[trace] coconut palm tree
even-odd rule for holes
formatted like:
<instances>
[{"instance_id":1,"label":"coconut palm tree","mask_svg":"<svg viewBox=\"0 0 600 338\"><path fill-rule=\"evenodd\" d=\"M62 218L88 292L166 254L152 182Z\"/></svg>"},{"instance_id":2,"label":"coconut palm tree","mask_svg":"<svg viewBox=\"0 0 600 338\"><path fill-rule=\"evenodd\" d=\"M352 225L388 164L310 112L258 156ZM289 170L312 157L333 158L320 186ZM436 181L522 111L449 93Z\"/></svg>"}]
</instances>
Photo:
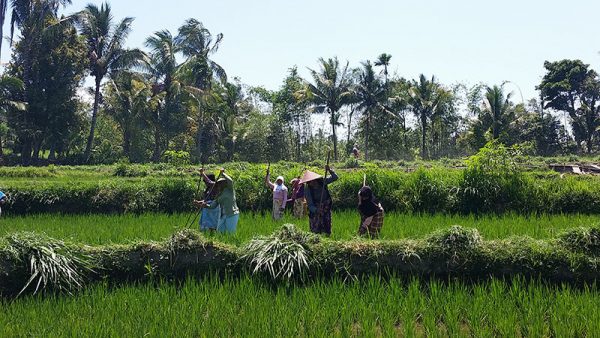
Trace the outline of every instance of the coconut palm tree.
<instances>
[{"instance_id":1,"label":"coconut palm tree","mask_svg":"<svg viewBox=\"0 0 600 338\"><path fill-rule=\"evenodd\" d=\"M94 99L91 124L84 155L87 162L90 158L94 137L100 101L100 90L102 82L106 75L111 72L130 67L140 61L143 57L143 53L137 49L129 50L124 47L125 42L131 30L131 25L134 19L129 17L115 23L109 3L103 3L100 8L94 4L90 4L81 12L76 15L76 21L81 32L85 37L87 45L89 58L89 64L91 75L95 78Z\"/></svg>"},{"instance_id":2,"label":"coconut palm tree","mask_svg":"<svg viewBox=\"0 0 600 338\"><path fill-rule=\"evenodd\" d=\"M374 64L375 66L379 67L383 67L383 71L382 72L385 78L385 83L387 88L388 81L388 77L389 73L388 74L388 69L392 56L392 55L385 53L381 53L378 57Z\"/></svg>"},{"instance_id":3,"label":"coconut palm tree","mask_svg":"<svg viewBox=\"0 0 600 338\"><path fill-rule=\"evenodd\" d=\"M356 99L358 103L357 109L363 112L364 116L365 134L365 160L368 160L369 140L372 115L377 111L384 111L383 103L386 99L386 91L384 85L375 74L373 66L370 61L362 63L363 68L359 71L358 80L355 90Z\"/></svg>"},{"instance_id":4,"label":"coconut palm tree","mask_svg":"<svg viewBox=\"0 0 600 338\"><path fill-rule=\"evenodd\" d=\"M329 114L330 122L332 129L332 136L334 148L334 158L337 162L338 156L336 127L339 123L340 116L339 111L341 108L351 103L353 99L353 94L352 87L353 83L351 73L348 66L348 62L341 67L337 57L326 60L322 58L319 59L320 67L319 71L309 69L313 83L306 83L306 88L302 90L299 96L311 104L315 113L325 113Z\"/></svg>"},{"instance_id":5,"label":"coconut palm tree","mask_svg":"<svg viewBox=\"0 0 600 338\"><path fill-rule=\"evenodd\" d=\"M204 90L209 89L213 79L217 79L222 84L227 84L227 76L225 70L218 64L214 61L210 59L210 56L217 52L223 38L223 34L212 35L209 30L204 27L202 23L195 19L188 19L179 29L175 42L179 47L180 52L187 59L181 66L182 72L187 75L189 84L197 88Z\"/></svg>"},{"instance_id":6,"label":"coconut palm tree","mask_svg":"<svg viewBox=\"0 0 600 338\"><path fill-rule=\"evenodd\" d=\"M0 161L2 160L3 154L3 142L2 138L8 131L8 130L5 124L7 114L11 111L24 111L26 108L26 103L14 99L18 94L24 90L24 84L20 79L5 75L0 77Z\"/></svg>"},{"instance_id":7,"label":"coconut palm tree","mask_svg":"<svg viewBox=\"0 0 600 338\"><path fill-rule=\"evenodd\" d=\"M427 150L426 137L428 123L435 111L446 96L445 90L437 82L435 76L432 76L431 80L429 80L422 74L421 74L418 81L413 81L412 85L409 90L409 103L411 106L413 112L420 122L422 130L422 135L421 153L423 158L427 158L428 154Z\"/></svg>"},{"instance_id":8,"label":"coconut palm tree","mask_svg":"<svg viewBox=\"0 0 600 338\"><path fill-rule=\"evenodd\" d=\"M487 87L483 102L484 103L483 118L490 122L493 139L498 139L502 131L512 119L514 116L514 111L513 106L510 102L510 100L512 93L505 95L503 85L501 86L494 85L493 87Z\"/></svg>"},{"instance_id":9,"label":"coconut palm tree","mask_svg":"<svg viewBox=\"0 0 600 338\"><path fill-rule=\"evenodd\" d=\"M120 126L123 133L123 154L131 159L131 155L130 151L132 139L134 135L135 123L148 108L151 95L151 90L150 85L146 83L144 77L140 74L128 71L118 72L117 75L109 79L106 89L106 112L111 115Z\"/></svg>"},{"instance_id":10,"label":"coconut palm tree","mask_svg":"<svg viewBox=\"0 0 600 338\"><path fill-rule=\"evenodd\" d=\"M31 9L35 3L43 3L50 9L56 12L60 6L71 4L72 0L0 0L0 50L1 50L4 34L3 27L4 27L9 9L12 9L10 27L10 37L11 45L13 39L15 30L21 27L22 23L27 19L28 13L31 13Z\"/></svg>"}]
</instances>

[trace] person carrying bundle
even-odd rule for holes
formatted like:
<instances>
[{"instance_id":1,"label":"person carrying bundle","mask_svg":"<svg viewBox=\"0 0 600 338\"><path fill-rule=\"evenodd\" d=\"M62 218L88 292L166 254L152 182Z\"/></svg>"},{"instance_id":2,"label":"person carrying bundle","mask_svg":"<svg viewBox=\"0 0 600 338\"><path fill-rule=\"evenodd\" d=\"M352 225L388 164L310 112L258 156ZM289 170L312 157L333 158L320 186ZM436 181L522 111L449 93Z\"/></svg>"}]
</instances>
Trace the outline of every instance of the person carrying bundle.
<instances>
[{"instance_id":1,"label":"person carrying bundle","mask_svg":"<svg viewBox=\"0 0 600 338\"><path fill-rule=\"evenodd\" d=\"M304 188L304 184L301 184L301 178L295 178L290 182L292 187L292 191L291 198L287 201L293 205L293 214L295 218L301 219L305 217L307 213L307 203L305 197Z\"/></svg>"},{"instance_id":2,"label":"person carrying bundle","mask_svg":"<svg viewBox=\"0 0 600 338\"><path fill-rule=\"evenodd\" d=\"M199 222L200 226L200 231L216 231L219 224L221 213L221 208L218 207L213 209L203 208L201 214ZM204 168L200 168L200 173L202 177L206 187L204 191L204 201L210 204L215 200L216 196L216 191L214 188L216 179L214 174L205 174Z\"/></svg>"},{"instance_id":3,"label":"person carrying bundle","mask_svg":"<svg viewBox=\"0 0 600 338\"><path fill-rule=\"evenodd\" d=\"M219 177L214 184L215 199L211 202L205 201L193 201L199 208L216 209L220 207L221 213L217 229L218 232L225 233L235 233L237 229L237 224L239 220L239 209L237 205L233 179L225 173L225 169L221 169Z\"/></svg>"},{"instance_id":4,"label":"person carrying bundle","mask_svg":"<svg viewBox=\"0 0 600 338\"><path fill-rule=\"evenodd\" d=\"M284 179L282 176L278 176L274 184L270 180L270 169L267 169L265 179L265 183L267 187L271 190L273 194L273 198L272 217L275 220L279 220L283 217L285 210L287 202L288 196L288 188L284 184Z\"/></svg>"},{"instance_id":5,"label":"person carrying bundle","mask_svg":"<svg viewBox=\"0 0 600 338\"><path fill-rule=\"evenodd\" d=\"M378 238L384 221L384 210L380 203L376 199L371 188L368 186L363 186L358 193L358 209L361 216L361 223L359 229L359 235L363 236L367 235L372 239Z\"/></svg>"},{"instance_id":6,"label":"person carrying bundle","mask_svg":"<svg viewBox=\"0 0 600 338\"><path fill-rule=\"evenodd\" d=\"M328 189L328 185L336 181L338 177L334 171L327 165L325 169L326 175L330 172L331 176L324 179L321 175L315 173L310 171L306 171L303 176L301 183L306 184L305 195L309 211L309 217L310 229L312 233L331 235L331 225L332 221L331 217L332 205L332 200L331 195Z\"/></svg>"}]
</instances>

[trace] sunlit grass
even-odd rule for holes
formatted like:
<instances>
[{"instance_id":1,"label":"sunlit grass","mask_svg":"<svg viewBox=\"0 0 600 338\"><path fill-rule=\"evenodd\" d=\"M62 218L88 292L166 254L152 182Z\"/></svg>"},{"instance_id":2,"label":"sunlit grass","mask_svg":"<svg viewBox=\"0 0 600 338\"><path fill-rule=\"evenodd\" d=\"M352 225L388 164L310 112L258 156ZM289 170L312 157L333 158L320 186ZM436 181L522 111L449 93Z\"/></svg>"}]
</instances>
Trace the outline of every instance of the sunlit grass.
<instances>
[{"instance_id":1,"label":"sunlit grass","mask_svg":"<svg viewBox=\"0 0 600 338\"><path fill-rule=\"evenodd\" d=\"M26 335L33 336L99 336L155 337L206 336L217 337L240 336L268 337L275 336L443 336L505 337L524 336L591 336L600 331L599 293L592 289L577 289L566 286L545 286L539 283L492 281L471 286L456 282L449 283L370 279L348 284L338 281L322 281L308 286L274 289L248 278L224 281L214 278L202 281L187 281L182 287L170 284L131 286L111 289L103 284L74 297L28 297L14 301L0 301L0 336Z\"/></svg>"},{"instance_id":2,"label":"sunlit grass","mask_svg":"<svg viewBox=\"0 0 600 338\"><path fill-rule=\"evenodd\" d=\"M169 215L165 214L123 215L89 215L81 216L53 214L11 218L0 218L0 235L21 231L43 232L52 237L90 244L124 243L140 240L160 240L187 226L186 224L189 214L181 214ZM537 238L545 238L554 237L564 229L583 226L588 227L600 223L600 215L558 215L526 216L511 214L500 216L492 216L424 215L415 215L388 213L386 217L381 239L420 238L436 230L454 225L477 228L486 239L504 238L516 235L525 235ZM298 220L288 216L282 221L273 221L269 215L242 213L237 233L233 236L209 235L215 239L239 245L258 235L268 235L278 229L285 223L293 223L308 231L308 219ZM354 238L358 230L359 216L355 211L335 212L333 219L333 240L346 240ZM197 228L197 221L190 227Z\"/></svg>"}]
</instances>

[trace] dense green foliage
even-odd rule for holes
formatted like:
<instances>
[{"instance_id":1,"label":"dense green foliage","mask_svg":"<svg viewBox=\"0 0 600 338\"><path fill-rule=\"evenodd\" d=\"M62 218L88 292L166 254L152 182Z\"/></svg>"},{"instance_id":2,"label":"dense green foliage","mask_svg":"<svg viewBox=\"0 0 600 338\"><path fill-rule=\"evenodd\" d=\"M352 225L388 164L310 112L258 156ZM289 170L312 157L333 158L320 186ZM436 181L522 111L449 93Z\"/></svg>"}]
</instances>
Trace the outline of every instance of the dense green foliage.
<instances>
[{"instance_id":1,"label":"dense green foliage","mask_svg":"<svg viewBox=\"0 0 600 338\"><path fill-rule=\"evenodd\" d=\"M173 161L173 154L187 162L269 161L290 160L301 162L324 158L330 144L336 161L347 159L356 144L366 159L405 160L456 157L472 154L493 139L508 145L522 144L532 156L596 152L599 148L600 104L600 80L597 73L579 59L544 63L546 73L539 86L541 97L515 103L505 84L445 85L434 76L419 75L416 80L389 73L393 56L384 53L355 67L335 57L319 58L317 67L311 67L307 79L300 77L297 66L291 67L280 87L273 90L245 85L212 59L224 41L224 35L213 33L197 19L188 19L174 32L160 28L144 41L144 50L125 47L134 22L132 17L114 18L109 3L89 5L67 17L58 16L60 11L71 12L70 1L48 0L1 1L0 22L11 12L11 25L18 33L18 41L13 46L12 58L2 79L20 86L0 86L0 160L10 164L49 164L115 163L125 159L137 163ZM93 99L85 100L81 95L85 77L94 78ZM556 112L568 113L569 120L560 121Z\"/></svg>"}]
</instances>

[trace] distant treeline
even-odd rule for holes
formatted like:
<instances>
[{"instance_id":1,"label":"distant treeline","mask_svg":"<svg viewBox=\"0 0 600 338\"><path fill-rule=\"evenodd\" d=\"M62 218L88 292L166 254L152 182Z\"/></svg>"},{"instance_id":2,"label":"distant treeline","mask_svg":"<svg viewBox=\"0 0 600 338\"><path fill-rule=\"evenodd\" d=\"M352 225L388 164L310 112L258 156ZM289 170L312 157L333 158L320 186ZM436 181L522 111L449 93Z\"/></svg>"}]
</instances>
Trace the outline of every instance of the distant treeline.
<instances>
[{"instance_id":1,"label":"distant treeline","mask_svg":"<svg viewBox=\"0 0 600 338\"><path fill-rule=\"evenodd\" d=\"M506 84L464 84L444 85L433 75L410 79L388 73L393 57L386 53L352 66L335 58L320 58L307 79L301 77L293 65L277 90L243 85L212 58L224 40L223 34L212 34L199 20L189 19L175 32L160 29L146 40L142 49L125 48L133 18L114 19L109 4L89 5L80 11L67 7L70 1L48 0L23 0L1 6L0 25L12 15L11 26L18 34L11 50L12 57L0 80L0 158L6 164L84 164L114 163L124 158L137 163L169 161L216 162L240 161L259 162L286 160L302 162L323 158L327 148L332 148L335 160L345 159L356 144L364 159L398 160L431 159L462 156L474 153L491 139L509 145L520 144L529 154L541 156L597 152L600 147L600 79L595 71L578 59L544 63L546 71L538 88L540 96L526 102L514 100ZM93 78L94 88L84 88L85 78ZM67 17L58 15L59 10L73 13ZM86 90L91 100L81 98Z\"/></svg>"}]
</instances>

